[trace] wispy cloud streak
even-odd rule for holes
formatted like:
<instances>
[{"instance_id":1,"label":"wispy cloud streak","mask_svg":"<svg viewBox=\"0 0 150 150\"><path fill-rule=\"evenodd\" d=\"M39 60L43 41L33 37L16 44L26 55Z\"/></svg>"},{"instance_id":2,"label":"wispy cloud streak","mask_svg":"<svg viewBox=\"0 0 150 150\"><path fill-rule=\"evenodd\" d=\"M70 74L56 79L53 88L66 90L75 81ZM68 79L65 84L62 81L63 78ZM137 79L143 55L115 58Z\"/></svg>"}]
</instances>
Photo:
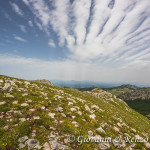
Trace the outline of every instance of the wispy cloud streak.
<instances>
[{"instance_id":1,"label":"wispy cloud streak","mask_svg":"<svg viewBox=\"0 0 150 150\"><path fill-rule=\"evenodd\" d=\"M122 0L116 1L118 0L76 0L71 3L70 0L60 0L50 1L48 6L46 1L42 0L22 0L31 10L35 16L37 20L36 24L40 29L44 31L49 35L51 34L49 29L52 28L58 37L59 46L66 46L70 52L68 57L77 59L82 60L92 60L96 59L104 64L115 63L117 59L117 61L121 63L126 62L127 58L133 60L129 57L137 59L138 58L133 56L140 56L138 59L142 58L142 54L144 55L146 54L141 51L145 51L149 52L148 46L150 46L148 42L150 39L149 33L150 29L149 25L150 23L149 9L150 5L149 0L145 0L141 1L137 0L125 0L127 1ZM125 58L122 60L119 58Z\"/></svg>"}]
</instances>

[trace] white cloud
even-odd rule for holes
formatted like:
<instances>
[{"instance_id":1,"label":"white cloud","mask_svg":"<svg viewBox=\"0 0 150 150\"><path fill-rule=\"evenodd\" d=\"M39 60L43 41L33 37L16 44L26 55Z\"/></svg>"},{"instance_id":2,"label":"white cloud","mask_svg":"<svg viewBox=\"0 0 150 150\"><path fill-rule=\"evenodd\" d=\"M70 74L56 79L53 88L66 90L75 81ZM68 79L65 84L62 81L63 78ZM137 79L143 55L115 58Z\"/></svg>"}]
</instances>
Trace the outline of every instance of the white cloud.
<instances>
[{"instance_id":1,"label":"white cloud","mask_svg":"<svg viewBox=\"0 0 150 150\"><path fill-rule=\"evenodd\" d=\"M21 0L27 5L29 5L29 1L27 0Z\"/></svg>"},{"instance_id":2,"label":"white cloud","mask_svg":"<svg viewBox=\"0 0 150 150\"><path fill-rule=\"evenodd\" d=\"M100 65L96 63L87 62L85 63L78 61L79 62L69 60L61 61L46 61L38 59L21 57L13 55L0 54L0 69L2 74L9 75L22 78L31 80L32 79L37 79L44 78L52 80L54 79L61 80L91 80L107 82L132 82L150 84L149 77L150 71L149 64L150 66L150 61L145 60L144 62L139 60L120 67L105 67Z\"/></svg>"},{"instance_id":3,"label":"white cloud","mask_svg":"<svg viewBox=\"0 0 150 150\"><path fill-rule=\"evenodd\" d=\"M19 28L22 30L20 31L26 32L26 29L24 25L19 25Z\"/></svg>"},{"instance_id":4,"label":"white cloud","mask_svg":"<svg viewBox=\"0 0 150 150\"><path fill-rule=\"evenodd\" d=\"M33 27L33 24L31 20L28 21L29 26Z\"/></svg>"},{"instance_id":5,"label":"white cloud","mask_svg":"<svg viewBox=\"0 0 150 150\"><path fill-rule=\"evenodd\" d=\"M75 30L74 28L75 35L77 39L77 45L79 45L83 44L85 38L87 25L88 19L90 15L90 12L91 0L76 0L75 2L74 0L73 6L74 10L73 8L73 13L75 17Z\"/></svg>"},{"instance_id":6,"label":"white cloud","mask_svg":"<svg viewBox=\"0 0 150 150\"><path fill-rule=\"evenodd\" d=\"M53 40L49 40L48 45L55 48L56 46Z\"/></svg>"},{"instance_id":7,"label":"white cloud","mask_svg":"<svg viewBox=\"0 0 150 150\"><path fill-rule=\"evenodd\" d=\"M22 11L16 3L10 2L10 4L12 8L18 15L23 16L23 12Z\"/></svg>"},{"instance_id":8,"label":"white cloud","mask_svg":"<svg viewBox=\"0 0 150 150\"><path fill-rule=\"evenodd\" d=\"M15 39L20 41L22 42L26 42L28 41L18 36L14 36Z\"/></svg>"},{"instance_id":9,"label":"white cloud","mask_svg":"<svg viewBox=\"0 0 150 150\"><path fill-rule=\"evenodd\" d=\"M71 53L70 58L74 58L82 60L97 59L104 63L113 63L119 57L130 57L130 53L140 53L141 48L145 49L146 41L150 40L150 35L149 37L145 30L149 28L150 21L149 10L150 5L149 0L137 1L139 0L125 0L114 1L114 5L110 7L110 0L94 0L96 1L88 0L76 0L71 3L70 4L70 0L61 0L49 1L51 7L43 0L24 0L23 2L29 7L35 16L35 22L39 29L45 31L49 35L50 28L52 27L53 31L57 34L59 42L59 46L67 46ZM140 43L140 49L139 48L139 41Z\"/></svg>"},{"instance_id":10,"label":"white cloud","mask_svg":"<svg viewBox=\"0 0 150 150\"><path fill-rule=\"evenodd\" d=\"M67 57L75 60L86 61L95 61L99 62L102 66L110 66L114 65L113 67L123 66L128 68L129 71L125 70L132 76L136 74L131 71L134 74L129 73L131 66L137 67L142 62L148 66L149 62L147 61L150 51L150 41L149 30L150 18L149 14L150 12L150 5L149 0L125 0L115 0L114 5L110 6L110 0L76 0L71 3L70 0L61 0L49 1L49 6L47 1L41 0L22 0L31 10L35 17L35 23L39 28L41 30L45 31L48 36L51 28L56 34L59 42L59 46L66 46L70 52ZM51 40L48 45L55 46ZM120 73L117 69L116 72ZM128 74L123 71L123 73ZM137 70L134 71L137 73Z\"/></svg>"},{"instance_id":11,"label":"white cloud","mask_svg":"<svg viewBox=\"0 0 150 150\"><path fill-rule=\"evenodd\" d=\"M46 3L42 0L38 1L40 0L24 0L23 2L29 7L35 16L35 17L39 19L39 21L35 21L35 23L39 28L40 30L44 30L47 34L48 36L49 34L48 27L50 19L49 8ZM40 20L40 24L39 22Z\"/></svg>"}]
</instances>

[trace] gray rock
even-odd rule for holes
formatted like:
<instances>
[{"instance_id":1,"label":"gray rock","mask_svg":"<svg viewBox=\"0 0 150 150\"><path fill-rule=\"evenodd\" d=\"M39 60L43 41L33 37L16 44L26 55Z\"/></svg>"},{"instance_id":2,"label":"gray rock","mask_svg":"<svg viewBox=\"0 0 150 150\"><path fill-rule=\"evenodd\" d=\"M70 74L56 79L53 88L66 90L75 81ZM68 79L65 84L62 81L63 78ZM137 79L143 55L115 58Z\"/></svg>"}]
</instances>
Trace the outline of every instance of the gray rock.
<instances>
[{"instance_id":1,"label":"gray rock","mask_svg":"<svg viewBox=\"0 0 150 150\"><path fill-rule=\"evenodd\" d=\"M120 142L116 142L114 139L112 142L115 147L117 148L121 148L122 147L122 143Z\"/></svg>"},{"instance_id":2,"label":"gray rock","mask_svg":"<svg viewBox=\"0 0 150 150\"><path fill-rule=\"evenodd\" d=\"M28 104L26 103L22 103L21 106L28 106Z\"/></svg>"},{"instance_id":3,"label":"gray rock","mask_svg":"<svg viewBox=\"0 0 150 150\"><path fill-rule=\"evenodd\" d=\"M0 81L0 83L3 83L4 82L1 78Z\"/></svg>"},{"instance_id":4,"label":"gray rock","mask_svg":"<svg viewBox=\"0 0 150 150\"><path fill-rule=\"evenodd\" d=\"M88 116L92 119L95 119L96 115L94 114L92 114Z\"/></svg>"},{"instance_id":5,"label":"gray rock","mask_svg":"<svg viewBox=\"0 0 150 150\"><path fill-rule=\"evenodd\" d=\"M24 118L20 118L18 119L22 122L25 122L27 120Z\"/></svg>"},{"instance_id":6,"label":"gray rock","mask_svg":"<svg viewBox=\"0 0 150 150\"><path fill-rule=\"evenodd\" d=\"M0 105L2 105L6 103L5 101L1 102L0 101Z\"/></svg>"},{"instance_id":7,"label":"gray rock","mask_svg":"<svg viewBox=\"0 0 150 150\"><path fill-rule=\"evenodd\" d=\"M40 119L40 117L38 116L33 116L33 119L36 120Z\"/></svg>"},{"instance_id":8,"label":"gray rock","mask_svg":"<svg viewBox=\"0 0 150 150\"><path fill-rule=\"evenodd\" d=\"M77 110L74 108L70 108L70 109L72 112Z\"/></svg>"},{"instance_id":9,"label":"gray rock","mask_svg":"<svg viewBox=\"0 0 150 150\"><path fill-rule=\"evenodd\" d=\"M91 136L93 136L93 132L90 130L89 132L88 130L88 135Z\"/></svg>"},{"instance_id":10,"label":"gray rock","mask_svg":"<svg viewBox=\"0 0 150 150\"><path fill-rule=\"evenodd\" d=\"M106 150L110 148L110 144L106 142L100 142L98 145L101 150Z\"/></svg>"},{"instance_id":11,"label":"gray rock","mask_svg":"<svg viewBox=\"0 0 150 150\"><path fill-rule=\"evenodd\" d=\"M27 138L29 137L25 136L18 139L19 142L25 142L25 141L29 139Z\"/></svg>"},{"instance_id":12,"label":"gray rock","mask_svg":"<svg viewBox=\"0 0 150 150\"><path fill-rule=\"evenodd\" d=\"M13 104L18 104L18 101L13 101L12 105Z\"/></svg>"},{"instance_id":13,"label":"gray rock","mask_svg":"<svg viewBox=\"0 0 150 150\"><path fill-rule=\"evenodd\" d=\"M54 118L55 114L56 113L49 113L48 115L52 118Z\"/></svg>"},{"instance_id":14,"label":"gray rock","mask_svg":"<svg viewBox=\"0 0 150 150\"><path fill-rule=\"evenodd\" d=\"M69 102L68 105L73 106L73 103L71 102Z\"/></svg>"},{"instance_id":15,"label":"gray rock","mask_svg":"<svg viewBox=\"0 0 150 150\"><path fill-rule=\"evenodd\" d=\"M63 113L60 114L65 118L67 116Z\"/></svg>"},{"instance_id":16,"label":"gray rock","mask_svg":"<svg viewBox=\"0 0 150 150\"><path fill-rule=\"evenodd\" d=\"M63 112L63 108L61 107L59 107L55 109L57 110L55 111L59 112Z\"/></svg>"},{"instance_id":17,"label":"gray rock","mask_svg":"<svg viewBox=\"0 0 150 150\"><path fill-rule=\"evenodd\" d=\"M82 115L82 112L80 111L76 112L80 115Z\"/></svg>"},{"instance_id":18,"label":"gray rock","mask_svg":"<svg viewBox=\"0 0 150 150\"><path fill-rule=\"evenodd\" d=\"M137 145L134 143L133 143L129 146L132 148L133 148Z\"/></svg>"},{"instance_id":19,"label":"gray rock","mask_svg":"<svg viewBox=\"0 0 150 150\"><path fill-rule=\"evenodd\" d=\"M8 83L5 83L3 88L1 89L5 91L6 90L7 91L11 91L12 89L11 83L10 82L6 82Z\"/></svg>"},{"instance_id":20,"label":"gray rock","mask_svg":"<svg viewBox=\"0 0 150 150\"><path fill-rule=\"evenodd\" d=\"M8 128L8 125L3 128L6 130L8 130L9 126Z\"/></svg>"},{"instance_id":21,"label":"gray rock","mask_svg":"<svg viewBox=\"0 0 150 150\"><path fill-rule=\"evenodd\" d=\"M25 147L26 146L22 143L19 144L19 149L21 149Z\"/></svg>"},{"instance_id":22,"label":"gray rock","mask_svg":"<svg viewBox=\"0 0 150 150\"><path fill-rule=\"evenodd\" d=\"M103 127L100 127L96 129L98 131L105 134L105 131L101 128Z\"/></svg>"},{"instance_id":23,"label":"gray rock","mask_svg":"<svg viewBox=\"0 0 150 150\"><path fill-rule=\"evenodd\" d=\"M28 147L29 150L35 147L39 146L39 141L35 139L30 139L26 141L25 144L29 146Z\"/></svg>"},{"instance_id":24,"label":"gray rock","mask_svg":"<svg viewBox=\"0 0 150 150\"><path fill-rule=\"evenodd\" d=\"M8 97L15 97L9 93L6 93L5 96Z\"/></svg>"},{"instance_id":25,"label":"gray rock","mask_svg":"<svg viewBox=\"0 0 150 150\"><path fill-rule=\"evenodd\" d=\"M57 150L62 149L60 150L65 150L69 149L69 147L65 145L61 144L54 140L55 141L49 141L50 145L52 150Z\"/></svg>"},{"instance_id":26,"label":"gray rock","mask_svg":"<svg viewBox=\"0 0 150 150\"><path fill-rule=\"evenodd\" d=\"M43 146L43 150L51 150L50 146L48 142L46 142Z\"/></svg>"}]
</instances>

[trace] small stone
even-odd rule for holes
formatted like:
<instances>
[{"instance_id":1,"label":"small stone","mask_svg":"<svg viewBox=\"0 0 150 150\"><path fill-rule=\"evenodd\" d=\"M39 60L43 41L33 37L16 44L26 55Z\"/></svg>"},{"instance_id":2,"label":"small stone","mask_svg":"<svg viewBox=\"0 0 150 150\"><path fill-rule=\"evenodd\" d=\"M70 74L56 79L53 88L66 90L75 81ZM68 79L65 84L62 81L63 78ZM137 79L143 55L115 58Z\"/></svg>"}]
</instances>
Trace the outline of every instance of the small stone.
<instances>
[{"instance_id":1,"label":"small stone","mask_svg":"<svg viewBox=\"0 0 150 150\"><path fill-rule=\"evenodd\" d=\"M38 116L33 116L33 119L37 120L41 118Z\"/></svg>"},{"instance_id":2,"label":"small stone","mask_svg":"<svg viewBox=\"0 0 150 150\"><path fill-rule=\"evenodd\" d=\"M52 118L54 118L55 114L56 113L49 113L48 115Z\"/></svg>"},{"instance_id":3,"label":"small stone","mask_svg":"<svg viewBox=\"0 0 150 150\"><path fill-rule=\"evenodd\" d=\"M43 106L40 108L44 110L45 108L45 106Z\"/></svg>"},{"instance_id":4,"label":"small stone","mask_svg":"<svg viewBox=\"0 0 150 150\"><path fill-rule=\"evenodd\" d=\"M12 105L13 104L18 104L18 101L13 101Z\"/></svg>"},{"instance_id":5,"label":"small stone","mask_svg":"<svg viewBox=\"0 0 150 150\"><path fill-rule=\"evenodd\" d=\"M31 100L27 100L27 102L31 103L33 101Z\"/></svg>"},{"instance_id":6,"label":"small stone","mask_svg":"<svg viewBox=\"0 0 150 150\"><path fill-rule=\"evenodd\" d=\"M145 145L147 148L150 148L150 143L148 142L146 142Z\"/></svg>"},{"instance_id":7,"label":"small stone","mask_svg":"<svg viewBox=\"0 0 150 150\"><path fill-rule=\"evenodd\" d=\"M90 112L90 110L89 106L85 104L85 109Z\"/></svg>"},{"instance_id":8,"label":"small stone","mask_svg":"<svg viewBox=\"0 0 150 150\"><path fill-rule=\"evenodd\" d=\"M82 112L80 111L76 112L80 115L82 115Z\"/></svg>"},{"instance_id":9,"label":"small stone","mask_svg":"<svg viewBox=\"0 0 150 150\"><path fill-rule=\"evenodd\" d=\"M65 145L66 144L68 144L68 139L66 137L64 140Z\"/></svg>"},{"instance_id":10,"label":"small stone","mask_svg":"<svg viewBox=\"0 0 150 150\"><path fill-rule=\"evenodd\" d=\"M0 82L1 83L5 82L1 79Z\"/></svg>"},{"instance_id":11,"label":"small stone","mask_svg":"<svg viewBox=\"0 0 150 150\"><path fill-rule=\"evenodd\" d=\"M37 135L34 133L32 133L31 136L34 137Z\"/></svg>"},{"instance_id":12,"label":"small stone","mask_svg":"<svg viewBox=\"0 0 150 150\"><path fill-rule=\"evenodd\" d=\"M117 148L121 148L122 144L121 142L116 142L114 139L112 142L115 147Z\"/></svg>"},{"instance_id":13,"label":"small stone","mask_svg":"<svg viewBox=\"0 0 150 150\"><path fill-rule=\"evenodd\" d=\"M110 144L106 142L99 142L99 144L98 145L101 150L105 150L110 149Z\"/></svg>"},{"instance_id":14,"label":"small stone","mask_svg":"<svg viewBox=\"0 0 150 150\"><path fill-rule=\"evenodd\" d=\"M50 128L50 129L55 131L56 129L57 128L51 127Z\"/></svg>"},{"instance_id":15,"label":"small stone","mask_svg":"<svg viewBox=\"0 0 150 150\"><path fill-rule=\"evenodd\" d=\"M69 149L69 147L65 145L59 143L55 140L51 141L49 141L50 145L52 150L55 150L57 149L60 150L58 149L65 150Z\"/></svg>"},{"instance_id":16,"label":"small stone","mask_svg":"<svg viewBox=\"0 0 150 150\"><path fill-rule=\"evenodd\" d=\"M34 111L36 110L34 109L28 109L33 112Z\"/></svg>"},{"instance_id":17,"label":"small stone","mask_svg":"<svg viewBox=\"0 0 150 150\"><path fill-rule=\"evenodd\" d=\"M133 148L137 145L134 143L133 143L129 146L132 148Z\"/></svg>"},{"instance_id":18,"label":"small stone","mask_svg":"<svg viewBox=\"0 0 150 150\"><path fill-rule=\"evenodd\" d=\"M6 93L5 95L6 97L10 97L14 98L14 96L9 93Z\"/></svg>"},{"instance_id":19,"label":"small stone","mask_svg":"<svg viewBox=\"0 0 150 150\"><path fill-rule=\"evenodd\" d=\"M8 130L9 126L8 128L8 125L3 128L6 130Z\"/></svg>"},{"instance_id":20,"label":"small stone","mask_svg":"<svg viewBox=\"0 0 150 150\"><path fill-rule=\"evenodd\" d=\"M11 91L12 87L11 88L11 84L12 83L8 82L4 84L3 90L6 91L4 90Z\"/></svg>"},{"instance_id":21,"label":"small stone","mask_svg":"<svg viewBox=\"0 0 150 150\"><path fill-rule=\"evenodd\" d=\"M93 136L93 132L90 130L89 132L88 130L88 135L91 136Z\"/></svg>"},{"instance_id":22,"label":"small stone","mask_svg":"<svg viewBox=\"0 0 150 150\"><path fill-rule=\"evenodd\" d=\"M105 134L105 131L101 128L103 127L100 127L96 129L98 131Z\"/></svg>"},{"instance_id":23,"label":"small stone","mask_svg":"<svg viewBox=\"0 0 150 150\"><path fill-rule=\"evenodd\" d=\"M1 115L3 116L0 116L0 120L1 119L5 116Z\"/></svg>"},{"instance_id":24,"label":"small stone","mask_svg":"<svg viewBox=\"0 0 150 150\"><path fill-rule=\"evenodd\" d=\"M70 108L70 109L72 112L77 110L74 108Z\"/></svg>"},{"instance_id":25,"label":"small stone","mask_svg":"<svg viewBox=\"0 0 150 150\"><path fill-rule=\"evenodd\" d=\"M24 118L20 118L18 119L22 122L26 121L26 119Z\"/></svg>"},{"instance_id":26,"label":"small stone","mask_svg":"<svg viewBox=\"0 0 150 150\"><path fill-rule=\"evenodd\" d=\"M4 101L2 102L0 102L0 105L3 105L7 102Z\"/></svg>"},{"instance_id":27,"label":"small stone","mask_svg":"<svg viewBox=\"0 0 150 150\"><path fill-rule=\"evenodd\" d=\"M28 145L28 149L30 149L34 148L36 148L34 147L39 145L39 141L35 139L30 139L26 141L25 144Z\"/></svg>"},{"instance_id":28,"label":"small stone","mask_svg":"<svg viewBox=\"0 0 150 150\"><path fill-rule=\"evenodd\" d=\"M71 102L69 102L68 105L73 106L73 103Z\"/></svg>"},{"instance_id":29,"label":"small stone","mask_svg":"<svg viewBox=\"0 0 150 150\"><path fill-rule=\"evenodd\" d=\"M44 142L43 149L44 150L51 150L50 146L48 142L46 142L45 144Z\"/></svg>"},{"instance_id":30,"label":"small stone","mask_svg":"<svg viewBox=\"0 0 150 150\"><path fill-rule=\"evenodd\" d=\"M28 104L26 103L22 103L21 106L28 106Z\"/></svg>"},{"instance_id":31,"label":"small stone","mask_svg":"<svg viewBox=\"0 0 150 150\"><path fill-rule=\"evenodd\" d=\"M88 116L92 119L95 119L96 115L94 114Z\"/></svg>"},{"instance_id":32,"label":"small stone","mask_svg":"<svg viewBox=\"0 0 150 150\"><path fill-rule=\"evenodd\" d=\"M76 126L74 127L78 127L78 123L76 121L72 121L72 125L73 124Z\"/></svg>"},{"instance_id":33,"label":"small stone","mask_svg":"<svg viewBox=\"0 0 150 150\"><path fill-rule=\"evenodd\" d=\"M115 131L119 132L119 128L118 128L114 126L115 127L113 127Z\"/></svg>"},{"instance_id":34,"label":"small stone","mask_svg":"<svg viewBox=\"0 0 150 150\"><path fill-rule=\"evenodd\" d=\"M24 81L24 84L29 85L30 85L30 82L26 81Z\"/></svg>"},{"instance_id":35,"label":"small stone","mask_svg":"<svg viewBox=\"0 0 150 150\"><path fill-rule=\"evenodd\" d=\"M19 144L19 149L21 149L25 147L26 146L22 143Z\"/></svg>"},{"instance_id":36,"label":"small stone","mask_svg":"<svg viewBox=\"0 0 150 150\"><path fill-rule=\"evenodd\" d=\"M22 94L22 96L27 96L28 94L29 93L26 93Z\"/></svg>"},{"instance_id":37,"label":"small stone","mask_svg":"<svg viewBox=\"0 0 150 150\"><path fill-rule=\"evenodd\" d=\"M25 136L18 139L19 142L23 142L29 139L27 138L29 137Z\"/></svg>"},{"instance_id":38,"label":"small stone","mask_svg":"<svg viewBox=\"0 0 150 150\"><path fill-rule=\"evenodd\" d=\"M62 112L63 110L63 108L61 107L59 107L57 108L56 109L57 112Z\"/></svg>"},{"instance_id":39,"label":"small stone","mask_svg":"<svg viewBox=\"0 0 150 150\"><path fill-rule=\"evenodd\" d=\"M36 133L36 130L31 131L34 133Z\"/></svg>"},{"instance_id":40,"label":"small stone","mask_svg":"<svg viewBox=\"0 0 150 150\"><path fill-rule=\"evenodd\" d=\"M91 107L92 109L95 108L95 109L99 109L100 108L96 105L92 105Z\"/></svg>"},{"instance_id":41,"label":"small stone","mask_svg":"<svg viewBox=\"0 0 150 150\"><path fill-rule=\"evenodd\" d=\"M60 114L65 118L67 116L63 113Z\"/></svg>"}]
</instances>

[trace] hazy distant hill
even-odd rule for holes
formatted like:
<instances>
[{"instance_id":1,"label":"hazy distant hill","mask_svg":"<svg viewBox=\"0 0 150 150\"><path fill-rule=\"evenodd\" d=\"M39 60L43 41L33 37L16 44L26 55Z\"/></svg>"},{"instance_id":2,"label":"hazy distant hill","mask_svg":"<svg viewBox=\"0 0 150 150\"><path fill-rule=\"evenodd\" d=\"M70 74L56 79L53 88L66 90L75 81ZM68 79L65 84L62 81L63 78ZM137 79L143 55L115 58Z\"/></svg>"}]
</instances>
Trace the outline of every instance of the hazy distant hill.
<instances>
[{"instance_id":1,"label":"hazy distant hill","mask_svg":"<svg viewBox=\"0 0 150 150\"><path fill-rule=\"evenodd\" d=\"M127 84L129 85L124 85L112 88L106 89L106 90L115 95L119 98L120 98L126 101L127 100L144 99L142 100L146 99L150 99L150 88L148 87L143 88L139 88L133 85L131 85Z\"/></svg>"},{"instance_id":2,"label":"hazy distant hill","mask_svg":"<svg viewBox=\"0 0 150 150\"><path fill-rule=\"evenodd\" d=\"M143 88L139 88L133 85L124 85L117 87L108 89L106 90L113 94L117 96L117 97L122 99L132 108L138 112L146 116L150 119L150 88L148 87Z\"/></svg>"},{"instance_id":3,"label":"hazy distant hill","mask_svg":"<svg viewBox=\"0 0 150 150\"><path fill-rule=\"evenodd\" d=\"M75 150L111 149L146 149L150 148L150 142L130 143L123 141L128 136L134 138L150 138L150 120L132 109L122 100L115 97L115 96L108 92L98 88L88 91L83 92L73 89L57 87L57 86L40 83L36 81L28 81L4 76L0 76L0 149L5 150L13 150L20 149L29 150L34 149L53 150L57 150L61 149L66 150L70 149ZM111 137L112 141L108 142L84 142L79 145L77 139L79 136L88 137L94 140L106 137ZM117 142L114 138L121 136L123 140ZM75 136L70 138L76 141L69 141L68 135Z\"/></svg>"}]
</instances>

